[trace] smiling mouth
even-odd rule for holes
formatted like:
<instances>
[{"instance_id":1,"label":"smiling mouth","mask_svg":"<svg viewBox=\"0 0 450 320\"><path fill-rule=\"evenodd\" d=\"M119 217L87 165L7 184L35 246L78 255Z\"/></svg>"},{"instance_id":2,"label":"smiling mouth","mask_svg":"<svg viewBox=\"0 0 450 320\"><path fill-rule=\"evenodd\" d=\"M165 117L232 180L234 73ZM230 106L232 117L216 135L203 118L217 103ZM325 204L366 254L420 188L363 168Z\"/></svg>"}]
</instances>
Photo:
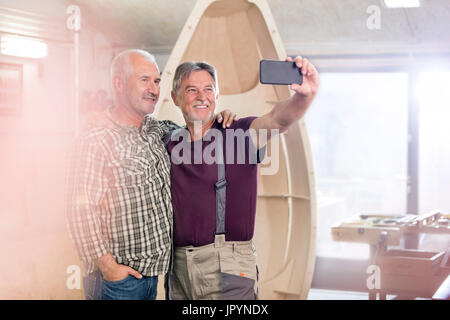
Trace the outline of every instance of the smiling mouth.
<instances>
[{"instance_id":1,"label":"smiling mouth","mask_svg":"<svg viewBox=\"0 0 450 320\"><path fill-rule=\"evenodd\" d=\"M206 105L197 105L193 107L196 109L207 109L210 107Z\"/></svg>"}]
</instances>

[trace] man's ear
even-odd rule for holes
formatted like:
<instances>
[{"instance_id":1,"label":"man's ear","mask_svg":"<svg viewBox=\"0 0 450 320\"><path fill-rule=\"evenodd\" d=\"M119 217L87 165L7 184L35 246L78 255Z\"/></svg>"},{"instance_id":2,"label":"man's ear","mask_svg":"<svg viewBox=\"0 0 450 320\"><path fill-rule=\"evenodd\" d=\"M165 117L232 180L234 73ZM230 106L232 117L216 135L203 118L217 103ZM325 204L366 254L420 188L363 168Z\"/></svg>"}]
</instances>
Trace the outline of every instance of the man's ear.
<instances>
[{"instance_id":1,"label":"man's ear","mask_svg":"<svg viewBox=\"0 0 450 320\"><path fill-rule=\"evenodd\" d=\"M120 92L123 91L123 83L121 79L119 78L121 77L115 76L113 79L113 85L114 89L116 92Z\"/></svg>"},{"instance_id":2,"label":"man's ear","mask_svg":"<svg viewBox=\"0 0 450 320\"><path fill-rule=\"evenodd\" d=\"M174 92L175 91L171 91L171 96L173 101L175 105L179 107L178 99Z\"/></svg>"}]
</instances>

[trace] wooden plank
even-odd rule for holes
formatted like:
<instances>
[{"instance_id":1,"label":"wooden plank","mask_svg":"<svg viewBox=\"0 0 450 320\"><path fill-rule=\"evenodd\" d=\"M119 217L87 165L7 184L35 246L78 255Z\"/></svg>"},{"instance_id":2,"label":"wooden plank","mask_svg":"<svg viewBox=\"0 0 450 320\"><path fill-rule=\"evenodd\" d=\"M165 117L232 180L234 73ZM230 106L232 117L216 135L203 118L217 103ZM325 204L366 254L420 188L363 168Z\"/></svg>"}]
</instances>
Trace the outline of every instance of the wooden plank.
<instances>
[{"instance_id":1,"label":"wooden plank","mask_svg":"<svg viewBox=\"0 0 450 320\"><path fill-rule=\"evenodd\" d=\"M418 224L419 228L425 226L427 226L438 220L441 214L438 211L436 211L425 214L419 215L416 220Z\"/></svg>"},{"instance_id":2,"label":"wooden plank","mask_svg":"<svg viewBox=\"0 0 450 320\"><path fill-rule=\"evenodd\" d=\"M233 59L235 71L238 75L238 81L240 89L240 92L245 92L255 87L259 81L259 54L256 39L250 24L248 16L246 11L242 11L226 17L226 23L231 50L230 58ZM238 37L232 36L237 34L242 32L242 35Z\"/></svg>"},{"instance_id":3,"label":"wooden plank","mask_svg":"<svg viewBox=\"0 0 450 320\"><path fill-rule=\"evenodd\" d=\"M258 197L265 198L283 198L285 199L290 198L302 200L310 200L310 197L306 196L295 195L287 194L258 194Z\"/></svg>"},{"instance_id":4,"label":"wooden plank","mask_svg":"<svg viewBox=\"0 0 450 320\"><path fill-rule=\"evenodd\" d=\"M387 274L406 275L435 275L440 269L440 264L445 253L446 252L432 252L416 250L396 250L392 249L379 256L378 260L378 264L380 267L382 272Z\"/></svg>"},{"instance_id":5,"label":"wooden plank","mask_svg":"<svg viewBox=\"0 0 450 320\"><path fill-rule=\"evenodd\" d=\"M368 227L348 226L343 227L332 227L332 237L334 241L354 242L371 244L375 245L379 242L380 236L383 232L387 232L387 238L386 245L398 245L402 236L402 231L398 228L384 228Z\"/></svg>"},{"instance_id":6,"label":"wooden plank","mask_svg":"<svg viewBox=\"0 0 450 320\"><path fill-rule=\"evenodd\" d=\"M411 296L420 297L431 298L436 291L444 280L445 280L446 276L439 275L435 276L427 276L395 275L381 273L381 288L389 294L407 295Z\"/></svg>"}]
</instances>

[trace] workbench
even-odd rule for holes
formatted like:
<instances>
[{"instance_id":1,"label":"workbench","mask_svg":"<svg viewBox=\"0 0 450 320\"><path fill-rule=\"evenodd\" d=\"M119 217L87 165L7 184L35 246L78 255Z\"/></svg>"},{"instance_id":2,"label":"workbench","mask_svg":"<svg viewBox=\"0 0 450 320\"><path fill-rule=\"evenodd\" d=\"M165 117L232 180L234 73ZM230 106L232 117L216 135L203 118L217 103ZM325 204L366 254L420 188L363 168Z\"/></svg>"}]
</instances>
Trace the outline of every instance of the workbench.
<instances>
[{"instance_id":1,"label":"workbench","mask_svg":"<svg viewBox=\"0 0 450 320\"><path fill-rule=\"evenodd\" d=\"M431 298L450 274L450 250L442 251L426 251L414 249L399 248L403 240L416 236L421 233L434 234L440 234L445 237L450 235L450 215L439 212L433 212L421 215L411 214L361 214L347 220L332 228L332 236L334 241L365 243L370 244L370 264L373 270L378 270L380 278L375 288L368 287L370 299L385 299L387 294L392 294L402 296Z\"/></svg>"}]
</instances>

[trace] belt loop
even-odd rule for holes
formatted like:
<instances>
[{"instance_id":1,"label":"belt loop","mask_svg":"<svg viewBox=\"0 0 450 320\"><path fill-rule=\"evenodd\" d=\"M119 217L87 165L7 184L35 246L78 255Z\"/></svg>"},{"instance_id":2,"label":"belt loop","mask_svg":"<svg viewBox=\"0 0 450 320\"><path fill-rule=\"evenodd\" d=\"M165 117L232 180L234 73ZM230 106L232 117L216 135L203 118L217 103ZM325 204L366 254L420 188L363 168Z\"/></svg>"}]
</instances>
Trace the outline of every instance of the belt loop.
<instances>
[{"instance_id":1,"label":"belt loop","mask_svg":"<svg viewBox=\"0 0 450 320\"><path fill-rule=\"evenodd\" d=\"M215 234L214 245L215 248L219 248L224 247L225 243L225 234Z\"/></svg>"}]
</instances>

